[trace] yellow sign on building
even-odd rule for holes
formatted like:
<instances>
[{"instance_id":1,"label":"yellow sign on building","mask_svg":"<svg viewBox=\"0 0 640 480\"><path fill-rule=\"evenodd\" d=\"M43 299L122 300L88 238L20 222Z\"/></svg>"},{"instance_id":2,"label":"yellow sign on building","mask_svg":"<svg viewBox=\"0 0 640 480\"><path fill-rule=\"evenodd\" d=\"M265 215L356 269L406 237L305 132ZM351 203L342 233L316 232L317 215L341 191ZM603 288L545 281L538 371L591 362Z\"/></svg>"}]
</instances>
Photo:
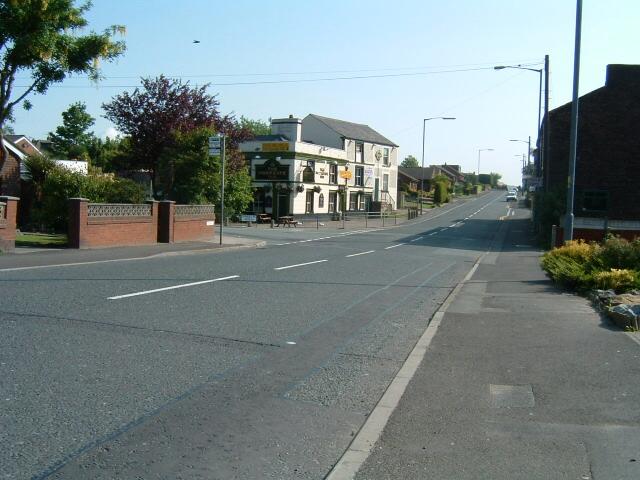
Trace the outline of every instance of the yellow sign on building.
<instances>
[{"instance_id":1,"label":"yellow sign on building","mask_svg":"<svg viewBox=\"0 0 640 480\"><path fill-rule=\"evenodd\" d=\"M262 143L262 151L265 152L275 152L288 151L289 149L289 143L287 142L270 142L268 143Z\"/></svg>"},{"instance_id":2,"label":"yellow sign on building","mask_svg":"<svg viewBox=\"0 0 640 480\"><path fill-rule=\"evenodd\" d=\"M340 177L344 179L351 179L352 177L352 172L348 170L345 170L340 172Z\"/></svg>"}]
</instances>

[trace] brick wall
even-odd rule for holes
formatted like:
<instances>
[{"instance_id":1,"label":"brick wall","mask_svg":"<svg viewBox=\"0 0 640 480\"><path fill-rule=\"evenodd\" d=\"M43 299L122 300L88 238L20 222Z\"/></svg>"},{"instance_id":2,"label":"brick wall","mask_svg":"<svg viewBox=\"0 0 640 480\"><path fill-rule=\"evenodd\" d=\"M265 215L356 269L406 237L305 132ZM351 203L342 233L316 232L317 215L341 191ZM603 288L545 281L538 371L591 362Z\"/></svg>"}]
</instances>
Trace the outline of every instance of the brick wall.
<instances>
[{"instance_id":1,"label":"brick wall","mask_svg":"<svg viewBox=\"0 0 640 480\"><path fill-rule=\"evenodd\" d=\"M14 250L15 246L16 230L16 222L18 203L19 199L16 197L0 196L0 251L6 252Z\"/></svg>"},{"instance_id":2,"label":"brick wall","mask_svg":"<svg viewBox=\"0 0 640 480\"><path fill-rule=\"evenodd\" d=\"M87 199L79 198L69 199L70 205L70 217L68 237L70 248L86 248L116 246L124 246L156 244L158 235L158 202L154 201L148 202L149 208L149 215L142 214L138 215L108 215L92 216L89 212L89 203Z\"/></svg>"},{"instance_id":3,"label":"brick wall","mask_svg":"<svg viewBox=\"0 0 640 480\"><path fill-rule=\"evenodd\" d=\"M576 168L574 215L579 216L593 216L621 220L640 220L640 190L637 185L640 177L640 161L638 157L640 148L640 66L609 65L607 71L607 85L580 97L579 104L578 138ZM569 139L571 102L550 111L550 154L545 161L546 190L551 191L558 190L564 193L567 185L569 154ZM605 192L607 196L607 211L589 212L585 197L594 191Z\"/></svg>"},{"instance_id":4,"label":"brick wall","mask_svg":"<svg viewBox=\"0 0 640 480\"><path fill-rule=\"evenodd\" d=\"M213 212L213 205L193 206L186 206L178 205L175 209L173 228L173 241L176 242L202 240L213 240L215 235L215 229L214 225L215 219L215 215Z\"/></svg>"},{"instance_id":5,"label":"brick wall","mask_svg":"<svg viewBox=\"0 0 640 480\"><path fill-rule=\"evenodd\" d=\"M87 199L75 198L70 200L69 243L70 248L86 248L116 246L126 246L214 239L214 220L213 205L176 205L171 201L149 201L147 209L142 205L111 205L89 204ZM137 214L145 210L149 211L144 214Z\"/></svg>"},{"instance_id":6,"label":"brick wall","mask_svg":"<svg viewBox=\"0 0 640 480\"><path fill-rule=\"evenodd\" d=\"M634 240L636 238L640 238L640 230L612 230L596 229L574 228L573 233L573 239L575 240L582 239L580 240L601 242L603 241L606 233L617 235L630 241ZM562 246L564 243L563 239L564 235L564 228L557 228L556 247Z\"/></svg>"}]
</instances>

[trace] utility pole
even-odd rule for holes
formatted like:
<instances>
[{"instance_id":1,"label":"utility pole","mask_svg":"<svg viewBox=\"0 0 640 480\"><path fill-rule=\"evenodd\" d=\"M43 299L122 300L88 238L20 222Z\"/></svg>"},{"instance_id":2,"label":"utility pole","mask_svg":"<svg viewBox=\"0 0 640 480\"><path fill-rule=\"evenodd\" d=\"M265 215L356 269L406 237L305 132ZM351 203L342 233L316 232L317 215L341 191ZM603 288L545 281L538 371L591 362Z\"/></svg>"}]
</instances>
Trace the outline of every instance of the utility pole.
<instances>
[{"instance_id":1,"label":"utility pole","mask_svg":"<svg viewBox=\"0 0 640 480\"><path fill-rule=\"evenodd\" d=\"M548 190L548 165L544 165L549 162L550 148L549 107L549 55L545 55L544 67L545 75L545 84L544 115L544 120L542 146L542 154L539 168L541 168L543 172L537 172L539 177L544 174L543 185L544 189Z\"/></svg>"},{"instance_id":2,"label":"utility pole","mask_svg":"<svg viewBox=\"0 0 640 480\"><path fill-rule=\"evenodd\" d=\"M221 246L223 242L224 211L224 197L225 175L225 164L226 136L221 134L221 210L220 233L220 238L219 242Z\"/></svg>"},{"instance_id":3,"label":"utility pole","mask_svg":"<svg viewBox=\"0 0 640 480\"><path fill-rule=\"evenodd\" d=\"M573 83L573 92L571 114L570 141L570 151L568 175L567 190L567 196L564 233L564 241L572 240L573 236L573 230L574 216L573 212L574 202L575 175L577 148L578 123L579 105L579 82L580 60L581 34L582 12L582 0L577 0L575 36L574 64Z\"/></svg>"}]
</instances>

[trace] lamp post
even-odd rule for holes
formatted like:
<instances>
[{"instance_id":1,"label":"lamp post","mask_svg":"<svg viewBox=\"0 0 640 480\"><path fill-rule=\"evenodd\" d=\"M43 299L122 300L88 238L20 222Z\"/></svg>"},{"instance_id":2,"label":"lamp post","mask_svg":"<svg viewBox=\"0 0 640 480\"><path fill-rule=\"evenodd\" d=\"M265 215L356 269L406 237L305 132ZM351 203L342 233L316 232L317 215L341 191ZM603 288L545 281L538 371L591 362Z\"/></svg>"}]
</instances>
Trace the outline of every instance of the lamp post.
<instances>
[{"instance_id":1,"label":"lamp post","mask_svg":"<svg viewBox=\"0 0 640 480\"><path fill-rule=\"evenodd\" d=\"M520 65L504 66L506 65L495 66L493 70L514 69L525 70L535 72L539 74L538 110L538 118L536 130L536 134L540 136L541 121L542 95L543 86L542 88L543 71L546 73L546 84L548 84L548 54L545 58L545 69L537 69L525 67ZM544 145L541 145L540 151L543 155L538 157L540 157L539 162L541 165L541 159L546 153L546 145L548 141L546 129L543 132L543 139ZM548 105L548 87L545 90L545 111L547 111ZM545 123L546 126L548 123L548 115Z\"/></svg>"},{"instance_id":2,"label":"lamp post","mask_svg":"<svg viewBox=\"0 0 640 480\"><path fill-rule=\"evenodd\" d=\"M486 148L484 149L478 149L478 173L477 171L478 177L478 182L479 184L480 166L481 152L484 151L492 151L495 149L491 148Z\"/></svg>"},{"instance_id":3,"label":"lamp post","mask_svg":"<svg viewBox=\"0 0 640 480\"><path fill-rule=\"evenodd\" d=\"M455 120L457 117L432 117L423 119L423 125L422 148L421 176L420 192L424 191L424 168L425 146L426 122L432 120L438 119L445 120ZM423 193L420 193L420 214L423 215Z\"/></svg>"},{"instance_id":4,"label":"lamp post","mask_svg":"<svg viewBox=\"0 0 640 480\"><path fill-rule=\"evenodd\" d=\"M529 136L527 141L523 140L515 139L511 139L508 141L513 142L519 142L526 143L528 144L527 157L527 164L530 164L531 146L531 137Z\"/></svg>"}]
</instances>

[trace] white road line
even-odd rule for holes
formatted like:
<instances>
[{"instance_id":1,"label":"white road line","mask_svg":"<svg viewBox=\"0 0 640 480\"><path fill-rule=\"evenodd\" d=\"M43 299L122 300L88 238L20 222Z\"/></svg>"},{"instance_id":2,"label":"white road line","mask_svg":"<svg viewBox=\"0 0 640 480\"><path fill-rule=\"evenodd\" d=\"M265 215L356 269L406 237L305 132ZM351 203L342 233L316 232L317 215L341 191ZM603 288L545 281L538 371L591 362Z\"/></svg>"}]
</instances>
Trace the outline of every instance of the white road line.
<instances>
[{"instance_id":1,"label":"white road line","mask_svg":"<svg viewBox=\"0 0 640 480\"><path fill-rule=\"evenodd\" d=\"M424 238L425 237L418 237L412 240L411 241L411 242L415 242L420 240Z\"/></svg>"},{"instance_id":2,"label":"white road line","mask_svg":"<svg viewBox=\"0 0 640 480\"><path fill-rule=\"evenodd\" d=\"M344 258L354 257L371 253L375 252L375 250L369 250L371 251L367 251L354 254L344 256L346 257Z\"/></svg>"},{"instance_id":3,"label":"white road line","mask_svg":"<svg viewBox=\"0 0 640 480\"><path fill-rule=\"evenodd\" d=\"M282 270L303 266L319 263L326 262L328 262L327 258L322 260L308 262L297 264L275 268L273 269L277 271Z\"/></svg>"},{"instance_id":4,"label":"white road line","mask_svg":"<svg viewBox=\"0 0 640 480\"><path fill-rule=\"evenodd\" d=\"M385 249L390 249L398 247L404 245L404 243L400 243L400 244L393 245L388 247L385 247Z\"/></svg>"},{"instance_id":5,"label":"white road line","mask_svg":"<svg viewBox=\"0 0 640 480\"><path fill-rule=\"evenodd\" d=\"M428 234L428 236L432 236L437 234L438 233L440 232L431 232L433 233Z\"/></svg>"},{"instance_id":6,"label":"white road line","mask_svg":"<svg viewBox=\"0 0 640 480\"><path fill-rule=\"evenodd\" d=\"M193 286L211 283L240 277L238 275L234 275L230 276L207 280L201 281L161 288L149 290L127 294L116 296L108 297L109 300L115 300L154 293Z\"/></svg>"},{"instance_id":7,"label":"white road line","mask_svg":"<svg viewBox=\"0 0 640 480\"><path fill-rule=\"evenodd\" d=\"M451 225L447 228L452 228L457 226L457 223L455 223Z\"/></svg>"}]
</instances>

